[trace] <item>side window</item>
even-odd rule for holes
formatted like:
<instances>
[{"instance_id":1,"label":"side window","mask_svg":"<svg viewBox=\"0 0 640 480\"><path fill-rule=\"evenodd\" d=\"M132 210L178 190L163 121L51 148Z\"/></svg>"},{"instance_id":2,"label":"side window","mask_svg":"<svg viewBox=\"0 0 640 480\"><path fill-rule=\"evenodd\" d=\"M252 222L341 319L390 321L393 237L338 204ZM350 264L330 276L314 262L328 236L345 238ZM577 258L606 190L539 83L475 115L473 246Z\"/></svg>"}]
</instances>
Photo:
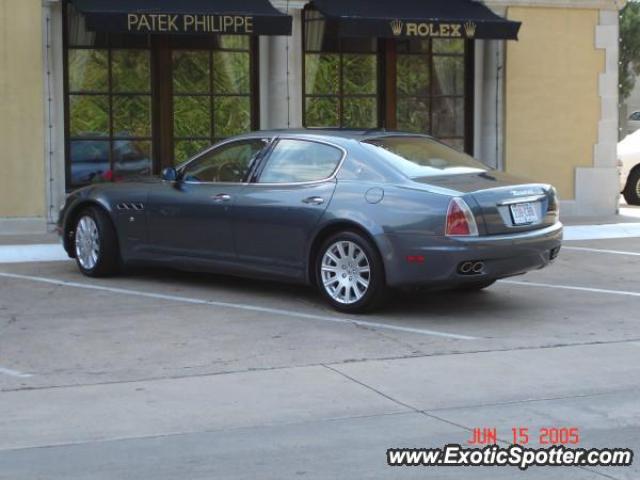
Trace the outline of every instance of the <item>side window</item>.
<instances>
[{"instance_id":1,"label":"side window","mask_svg":"<svg viewBox=\"0 0 640 480\"><path fill-rule=\"evenodd\" d=\"M343 153L340 149L324 144L311 141L285 139L280 140L269 157L259 179L259 183L297 183L323 180L331 176L339 166Z\"/></svg>"},{"instance_id":2,"label":"side window","mask_svg":"<svg viewBox=\"0 0 640 480\"><path fill-rule=\"evenodd\" d=\"M187 165L183 176L184 180L192 182L226 182L239 183L245 181L254 160L268 142L262 139L252 139L231 143L212 150Z\"/></svg>"}]
</instances>

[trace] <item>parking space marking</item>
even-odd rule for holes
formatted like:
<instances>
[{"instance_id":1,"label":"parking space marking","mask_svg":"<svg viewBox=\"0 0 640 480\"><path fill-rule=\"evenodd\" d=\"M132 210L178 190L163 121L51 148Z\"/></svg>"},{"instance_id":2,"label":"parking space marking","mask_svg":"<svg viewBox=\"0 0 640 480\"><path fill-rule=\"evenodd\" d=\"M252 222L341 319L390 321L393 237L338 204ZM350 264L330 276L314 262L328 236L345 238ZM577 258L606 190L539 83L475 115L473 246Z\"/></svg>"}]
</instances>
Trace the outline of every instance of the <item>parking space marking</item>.
<instances>
[{"instance_id":1,"label":"parking space marking","mask_svg":"<svg viewBox=\"0 0 640 480\"><path fill-rule=\"evenodd\" d=\"M68 287L108 292L113 293L193 304L213 306L240 310L271 314L300 319L305 319L352 325L376 329L380 329L462 340L477 340L477 337L425 329L421 329L353 319L314 314L250 305L201 299L148 292L136 290L81 283L42 277L0 272L0 277L23 280Z\"/></svg>"},{"instance_id":2,"label":"parking space marking","mask_svg":"<svg viewBox=\"0 0 640 480\"><path fill-rule=\"evenodd\" d=\"M640 223L620 223L616 224L588 225L564 226L564 241L590 240L640 237Z\"/></svg>"},{"instance_id":3,"label":"parking space marking","mask_svg":"<svg viewBox=\"0 0 640 480\"><path fill-rule=\"evenodd\" d=\"M64 261L70 259L60 244L36 244L34 245L6 245L0 246L0 263L19 263L35 262Z\"/></svg>"},{"instance_id":4,"label":"parking space marking","mask_svg":"<svg viewBox=\"0 0 640 480\"><path fill-rule=\"evenodd\" d=\"M575 286L543 283L508 280L500 280L499 283L513 285L534 287L549 288L568 290L615 295L636 297L640 297L640 292L636 292L619 290L614 290Z\"/></svg>"},{"instance_id":5,"label":"parking space marking","mask_svg":"<svg viewBox=\"0 0 640 480\"><path fill-rule=\"evenodd\" d=\"M33 375L25 373L20 372L12 369L1 367L0 368L0 374L4 374L10 376L18 378L29 378L33 376Z\"/></svg>"},{"instance_id":6,"label":"parking space marking","mask_svg":"<svg viewBox=\"0 0 640 480\"><path fill-rule=\"evenodd\" d=\"M640 256L640 252L636 252L613 250L599 249L593 248L581 247L577 247L563 246L563 250L580 251L598 253L612 254L621 255L636 256Z\"/></svg>"}]
</instances>

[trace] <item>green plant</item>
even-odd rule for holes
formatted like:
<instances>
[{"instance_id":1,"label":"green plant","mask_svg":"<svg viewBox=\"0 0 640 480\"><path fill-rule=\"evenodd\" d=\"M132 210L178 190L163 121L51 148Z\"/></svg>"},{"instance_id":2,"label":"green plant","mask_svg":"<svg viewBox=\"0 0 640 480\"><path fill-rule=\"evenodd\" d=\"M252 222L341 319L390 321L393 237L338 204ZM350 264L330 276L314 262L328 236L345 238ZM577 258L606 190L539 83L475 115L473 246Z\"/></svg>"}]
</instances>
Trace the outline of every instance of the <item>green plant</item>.
<instances>
[{"instance_id":1,"label":"green plant","mask_svg":"<svg viewBox=\"0 0 640 480\"><path fill-rule=\"evenodd\" d=\"M640 2L636 1L630 1L622 10L620 14L620 52L619 75L619 93L621 99L626 99L631 93L633 89L638 75L640 75Z\"/></svg>"}]
</instances>

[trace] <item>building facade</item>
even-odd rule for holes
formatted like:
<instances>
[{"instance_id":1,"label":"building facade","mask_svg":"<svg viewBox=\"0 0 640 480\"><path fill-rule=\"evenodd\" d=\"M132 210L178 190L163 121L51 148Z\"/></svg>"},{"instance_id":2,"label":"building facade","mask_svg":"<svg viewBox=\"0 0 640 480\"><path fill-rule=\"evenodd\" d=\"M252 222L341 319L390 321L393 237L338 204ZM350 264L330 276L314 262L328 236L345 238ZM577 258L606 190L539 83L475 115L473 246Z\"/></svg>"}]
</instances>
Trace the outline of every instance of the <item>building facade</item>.
<instances>
[{"instance_id":1,"label":"building facade","mask_svg":"<svg viewBox=\"0 0 640 480\"><path fill-rule=\"evenodd\" d=\"M117 181L127 176L158 173L165 166L176 165L212 142L247 130L291 127L390 128L433 134L455 148L469 152L488 165L538 181L553 183L559 190L565 215L612 215L618 206L617 127L618 12L623 0L466 0L422 2L400 0L396 2L255 0L240 2L247 11L227 10L232 2L188 0L177 2L157 0L157 10L145 11L138 0L113 0L107 12L99 0L0 0L0 232L5 233L45 232L56 219L59 206L69 190L96 182ZM427 20L437 14L441 21Z\"/></svg>"}]
</instances>

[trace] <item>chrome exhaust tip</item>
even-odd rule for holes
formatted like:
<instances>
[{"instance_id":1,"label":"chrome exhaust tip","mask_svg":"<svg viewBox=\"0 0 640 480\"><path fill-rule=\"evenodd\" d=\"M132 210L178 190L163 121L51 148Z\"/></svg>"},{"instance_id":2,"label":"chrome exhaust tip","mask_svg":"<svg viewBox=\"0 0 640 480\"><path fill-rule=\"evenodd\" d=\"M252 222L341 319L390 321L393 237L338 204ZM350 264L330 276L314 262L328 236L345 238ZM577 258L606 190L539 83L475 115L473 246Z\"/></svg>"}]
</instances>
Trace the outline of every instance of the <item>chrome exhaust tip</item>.
<instances>
[{"instance_id":1,"label":"chrome exhaust tip","mask_svg":"<svg viewBox=\"0 0 640 480\"><path fill-rule=\"evenodd\" d=\"M482 262L475 262L473 265L472 269L473 273L478 274L482 273L484 270L484 263Z\"/></svg>"},{"instance_id":2,"label":"chrome exhaust tip","mask_svg":"<svg viewBox=\"0 0 640 480\"><path fill-rule=\"evenodd\" d=\"M460 273L464 274L468 274L472 272L474 263L472 262L468 261L470 262L464 262L459 268Z\"/></svg>"}]
</instances>

